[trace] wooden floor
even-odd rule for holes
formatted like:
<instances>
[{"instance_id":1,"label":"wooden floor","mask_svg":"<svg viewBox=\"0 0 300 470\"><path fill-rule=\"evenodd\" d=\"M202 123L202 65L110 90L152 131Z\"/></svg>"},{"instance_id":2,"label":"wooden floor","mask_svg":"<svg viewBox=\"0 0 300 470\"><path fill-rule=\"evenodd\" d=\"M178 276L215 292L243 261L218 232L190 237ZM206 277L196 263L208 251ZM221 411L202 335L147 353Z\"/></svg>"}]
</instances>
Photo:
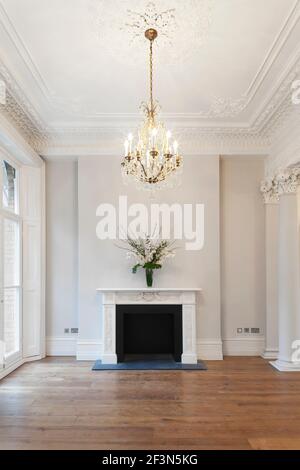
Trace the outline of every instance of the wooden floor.
<instances>
[{"instance_id":1,"label":"wooden floor","mask_svg":"<svg viewBox=\"0 0 300 470\"><path fill-rule=\"evenodd\" d=\"M91 363L79 362L69 358L48 358L42 361L25 365L0 382L0 449L177 449L300 449L300 373L279 373L266 362L259 358L228 358L221 362L208 362L208 371L133 372L129 371L91 372Z\"/></svg>"}]
</instances>

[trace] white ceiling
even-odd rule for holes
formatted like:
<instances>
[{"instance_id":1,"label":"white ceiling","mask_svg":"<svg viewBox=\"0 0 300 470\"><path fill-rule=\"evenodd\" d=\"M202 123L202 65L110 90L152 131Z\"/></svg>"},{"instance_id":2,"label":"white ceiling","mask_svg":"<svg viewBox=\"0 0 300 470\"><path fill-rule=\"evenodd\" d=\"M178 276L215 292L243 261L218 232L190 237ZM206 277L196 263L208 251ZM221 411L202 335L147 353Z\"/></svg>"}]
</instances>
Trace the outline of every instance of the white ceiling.
<instances>
[{"instance_id":1,"label":"white ceiling","mask_svg":"<svg viewBox=\"0 0 300 470\"><path fill-rule=\"evenodd\" d=\"M54 131L111 127L123 127L128 122L136 120L140 102L148 97L148 45L140 34L136 38L128 24L131 20L128 9L143 13L147 10L148 0L0 0L0 59L3 66L0 72L11 80L7 87L38 126ZM162 27L162 33L168 34L168 38L160 37L156 49L155 94L161 105L165 118L175 125L209 128L250 128L276 94L282 83L300 58L300 2L295 0L177 0L154 0L158 12L173 8L174 21L169 19L167 28Z\"/></svg>"}]
</instances>

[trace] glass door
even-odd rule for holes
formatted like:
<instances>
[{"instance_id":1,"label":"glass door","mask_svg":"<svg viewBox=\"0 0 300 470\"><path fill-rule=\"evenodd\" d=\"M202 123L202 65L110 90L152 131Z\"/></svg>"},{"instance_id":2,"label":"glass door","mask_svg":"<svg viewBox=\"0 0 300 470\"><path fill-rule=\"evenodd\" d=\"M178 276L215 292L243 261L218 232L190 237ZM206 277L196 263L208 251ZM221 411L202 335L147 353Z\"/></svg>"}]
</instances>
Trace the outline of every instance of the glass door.
<instances>
[{"instance_id":1,"label":"glass door","mask_svg":"<svg viewBox=\"0 0 300 470\"><path fill-rule=\"evenodd\" d=\"M18 193L18 172L14 165L4 159L0 159L1 171L0 188L2 193L0 215L0 226L1 230L0 243L0 306L1 323L0 330L2 345L2 361L5 367L17 362L22 358L22 341L21 288L21 222L19 214Z\"/></svg>"}]
</instances>

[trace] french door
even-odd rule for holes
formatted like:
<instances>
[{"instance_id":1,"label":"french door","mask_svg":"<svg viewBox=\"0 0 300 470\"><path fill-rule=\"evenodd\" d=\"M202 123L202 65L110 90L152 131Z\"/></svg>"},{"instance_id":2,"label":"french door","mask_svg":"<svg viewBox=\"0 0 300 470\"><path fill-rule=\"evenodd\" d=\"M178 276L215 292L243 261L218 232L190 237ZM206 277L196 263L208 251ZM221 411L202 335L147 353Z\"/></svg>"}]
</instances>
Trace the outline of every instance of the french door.
<instances>
[{"instance_id":1,"label":"french door","mask_svg":"<svg viewBox=\"0 0 300 470\"><path fill-rule=\"evenodd\" d=\"M22 310L21 247L21 241L22 225L19 210L19 179L18 170L14 164L4 159L0 156L0 340L1 344L0 353L0 362L3 367L7 367L19 361L22 357Z\"/></svg>"}]
</instances>

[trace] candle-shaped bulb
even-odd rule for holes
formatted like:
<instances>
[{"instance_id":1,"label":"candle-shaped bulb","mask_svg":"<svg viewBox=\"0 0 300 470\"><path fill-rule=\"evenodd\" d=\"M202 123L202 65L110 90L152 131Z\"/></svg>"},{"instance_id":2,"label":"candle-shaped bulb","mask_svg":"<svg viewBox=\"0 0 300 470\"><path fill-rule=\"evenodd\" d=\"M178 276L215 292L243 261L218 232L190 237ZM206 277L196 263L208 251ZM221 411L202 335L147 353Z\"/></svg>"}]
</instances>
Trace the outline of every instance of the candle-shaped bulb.
<instances>
[{"instance_id":1,"label":"candle-shaped bulb","mask_svg":"<svg viewBox=\"0 0 300 470\"><path fill-rule=\"evenodd\" d=\"M125 156L128 156L129 148L129 142L127 139L124 144L125 152Z\"/></svg>"},{"instance_id":2,"label":"candle-shaped bulb","mask_svg":"<svg viewBox=\"0 0 300 470\"><path fill-rule=\"evenodd\" d=\"M167 154L171 153L170 150L169 142L171 138L172 134L171 131L168 130L166 134L166 152Z\"/></svg>"},{"instance_id":3,"label":"candle-shaped bulb","mask_svg":"<svg viewBox=\"0 0 300 470\"><path fill-rule=\"evenodd\" d=\"M178 148L179 146L177 141L174 141L173 145L174 153L177 157L178 154Z\"/></svg>"},{"instance_id":4,"label":"candle-shaped bulb","mask_svg":"<svg viewBox=\"0 0 300 470\"><path fill-rule=\"evenodd\" d=\"M132 149L133 135L131 132L128 136L129 146L129 154L133 153L132 152Z\"/></svg>"},{"instance_id":5,"label":"candle-shaped bulb","mask_svg":"<svg viewBox=\"0 0 300 470\"><path fill-rule=\"evenodd\" d=\"M158 134L158 130L155 128L153 128L152 133L152 148L154 149L156 145L156 139Z\"/></svg>"}]
</instances>

